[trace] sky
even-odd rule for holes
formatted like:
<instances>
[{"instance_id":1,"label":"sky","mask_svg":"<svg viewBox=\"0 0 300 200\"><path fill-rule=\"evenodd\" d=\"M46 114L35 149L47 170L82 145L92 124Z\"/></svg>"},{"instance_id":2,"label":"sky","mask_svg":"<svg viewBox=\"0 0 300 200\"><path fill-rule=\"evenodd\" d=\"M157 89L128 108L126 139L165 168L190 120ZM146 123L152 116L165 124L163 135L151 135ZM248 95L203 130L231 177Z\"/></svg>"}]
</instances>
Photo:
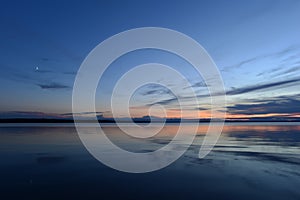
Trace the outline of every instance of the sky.
<instances>
[{"instance_id":1,"label":"sky","mask_svg":"<svg viewBox=\"0 0 300 200\"><path fill-rule=\"evenodd\" d=\"M300 0L249 0L241 1L237 0L185 1L16 1L3 1L0 10L0 47L0 92L0 118L29 117L70 117L72 112L72 89L77 72L85 57L102 41L120 32L139 27L162 27L179 31L193 38L203 46L215 62L222 76L227 96L227 118L275 117L300 117L300 94L299 90L300 76ZM179 117L178 101L170 90L174 90L184 98L184 109L191 113L183 117L189 118L197 111L203 119L209 117L209 98L207 98L207 89L203 80L184 59L167 52L151 49L132 52L117 59L109 68L99 82L96 97L97 112L104 117L111 117L110 96L116 81L127 71L137 65L156 62L171 66L186 76L199 98L199 104L191 103L185 90L187 86L169 77L169 89L155 84L142 86L134 94L130 103L132 117L141 117L149 114L149 107L160 104L166 108L167 117ZM88 115L89 111L83 111L79 115ZM121 108L118 117L124 116Z\"/></svg>"}]
</instances>

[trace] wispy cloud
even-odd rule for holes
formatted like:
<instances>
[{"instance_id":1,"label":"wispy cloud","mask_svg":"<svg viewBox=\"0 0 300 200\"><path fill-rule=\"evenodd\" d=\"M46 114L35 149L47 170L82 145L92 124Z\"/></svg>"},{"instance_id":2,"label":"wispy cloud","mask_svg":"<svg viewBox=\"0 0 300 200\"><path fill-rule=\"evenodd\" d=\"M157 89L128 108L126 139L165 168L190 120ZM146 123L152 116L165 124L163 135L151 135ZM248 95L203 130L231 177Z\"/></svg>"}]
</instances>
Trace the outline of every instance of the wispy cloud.
<instances>
[{"instance_id":1,"label":"wispy cloud","mask_svg":"<svg viewBox=\"0 0 300 200\"><path fill-rule=\"evenodd\" d=\"M295 45L294 46L290 46L280 51L273 53L266 54L260 55L250 58L244 60L238 63L224 67L222 71L226 71L225 72L229 71L233 69L242 67L245 65L260 61L266 58L282 58L282 62L285 62L291 60L291 58L298 58L298 57L294 55L289 55L292 54L296 51L299 50L299 46Z\"/></svg>"},{"instance_id":2,"label":"wispy cloud","mask_svg":"<svg viewBox=\"0 0 300 200\"><path fill-rule=\"evenodd\" d=\"M155 97L158 96L162 97L163 96L174 96L174 95L171 90L163 86L156 84L148 84L146 87L141 90L140 94L144 96L149 96L151 95Z\"/></svg>"},{"instance_id":3,"label":"wispy cloud","mask_svg":"<svg viewBox=\"0 0 300 200\"><path fill-rule=\"evenodd\" d=\"M273 72L269 72L272 73L272 77L277 77L287 75L293 74L294 73L300 71L300 66L295 66L287 69L285 68L280 68L285 70L277 70L275 74L274 71L273 69Z\"/></svg>"},{"instance_id":4,"label":"wispy cloud","mask_svg":"<svg viewBox=\"0 0 300 200\"><path fill-rule=\"evenodd\" d=\"M235 95L239 95L247 93L252 92L258 91L266 89L281 86L285 86L294 83L300 82L300 78L298 77L293 79L281 81L276 82L268 83L257 85L252 85L244 87L239 88L235 88L226 92L226 95L232 96ZM209 97L210 95L206 94L202 95L198 95L197 97ZM217 93L215 94L212 94L211 96L218 96L222 94Z\"/></svg>"},{"instance_id":5,"label":"wispy cloud","mask_svg":"<svg viewBox=\"0 0 300 200\"><path fill-rule=\"evenodd\" d=\"M74 71L70 71L68 72L63 72L63 74L68 75L76 75L78 73Z\"/></svg>"},{"instance_id":6,"label":"wispy cloud","mask_svg":"<svg viewBox=\"0 0 300 200\"><path fill-rule=\"evenodd\" d=\"M142 95L172 95L173 97L173 94L169 89L165 88L158 88L160 89L149 90L142 92Z\"/></svg>"},{"instance_id":7,"label":"wispy cloud","mask_svg":"<svg viewBox=\"0 0 300 200\"><path fill-rule=\"evenodd\" d=\"M231 106L227 107L229 113L234 114L261 114L280 113L285 114L300 113L300 101L296 99L282 98L274 100L272 100L268 101L267 99L264 103L244 104L238 104Z\"/></svg>"},{"instance_id":8,"label":"wispy cloud","mask_svg":"<svg viewBox=\"0 0 300 200\"><path fill-rule=\"evenodd\" d=\"M235 68L239 68L242 67L242 66L253 62L266 57L265 55L261 55L263 56L258 56L244 60L240 62L233 65L228 66L224 67L223 71L228 71Z\"/></svg>"},{"instance_id":9,"label":"wispy cloud","mask_svg":"<svg viewBox=\"0 0 300 200\"><path fill-rule=\"evenodd\" d=\"M207 88L207 84L203 81L198 81L200 82L197 82L193 84L190 86L185 87L182 89L186 89L191 87L194 88Z\"/></svg>"},{"instance_id":10,"label":"wispy cloud","mask_svg":"<svg viewBox=\"0 0 300 200\"><path fill-rule=\"evenodd\" d=\"M246 86L248 87L239 88L226 92L226 95L237 95L246 93L261 90L266 89L283 85L286 85L292 83L299 82L300 80L300 78L295 78L297 79L293 79L281 81L270 83L268 83L260 85Z\"/></svg>"},{"instance_id":11,"label":"wispy cloud","mask_svg":"<svg viewBox=\"0 0 300 200\"><path fill-rule=\"evenodd\" d=\"M53 71L49 70L37 69L39 70L35 70L35 73L53 73Z\"/></svg>"},{"instance_id":12,"label":"wispy cloud","mask_svg":"<svg viewBox=\"0 0 300 200\"><path fill-rule=\"evenodd\" d=\"M146 105L146 106L150 106L158 104L163 105L169 105L170 104L178 101L177 97L174 97L167 99L154 102Z\"/></svg>"},{"instance_id":13,"label":"wispy cloud","mask_svg":"<svg viewBox=\"0 0 300 200\"><path fill-rule=\"evenodd\" d=\"M10 111L6 112L0 112L0 118L64 118L59 114L51 113L39 112L21 111Z\"/></svg>"},{"instance_id":14,"label":"wispy cloud","mask_svg":"<svg viewBox=\"0 0 300 200\"><path fill-rule=\"evenodd\" d=\"M22 71L24 72L16 71L15 72L14 67L4 66L3 67L5 68L4 72L0 78L16 82L20 82L24 84L29 84L33 85L38 86L42 89L68 89L72 88L70 86L54 82L53 82L49 79L53 79L54 75L62 72L55 72L51 70L43 69L32 69L32 71ZM49 73L53 74L50 76L46 76L46 74L50 74Z\"/></svg>"},{"instance_id":15,"label":"wispy cloud","mask_svg":"<svg viewBox=\"0 0 300 200\"><path fill-rule=\"evenodd\" d=\"M48 113L44 112L26 111L7 111L5 112L0 112L0 118L4 119L7 118L50 118L65 119L69 119L73 118L73 113ZM94 114L94 112L82 112L78 113L74 113L74 115L85 118L87 118L92 114ZM95 112L96 116L99 118L103 117L103 113L105 112Z\"/></svg>"},{"instance_id":16,"label":"wispy cloud","mask_svg":"<svg viewBox=\"0 0 300 200\"><path fill-rule=\"evenodd\" d=\"M42 89L48 89L50 90L55 89L53 90L58 89L70 89L71 87L69 86L57 83L50 83L48 84L35 84L37 85Z\"/></svg>"},{"instance_id":17,"label":"wispy cloud","mask_svg":"<svg viewBox=\"0 0 300 200\"><path fill-rule=\"evenodd\" d=\"M275 73L281 70L282 68L282 66L277 66L279 67L274 67L271 69L267 69L269 70L263 71L261 72L256 75L257 77L262 76L268 74L268 75L272 73Z\"/></svg>"},{"instance_id":18,"label":"wispy cloud","mask_svg":"<svg viewBox=\"0 0 300 200\"><path fill-rule=\"evenodd\" d=\"M64 116L73 116L73 114L76 115L87 115L94 114L94 113L98 115L101 115L105 112L80 112L78 113L64 113L59 115Z\"/></svg>"},{"instance_id":19,"label":"wispy cloud","mask_svg":"<svg viewBox=\"0 0 300 200\"><path fill-rule=\"evenodd\" d=\"M252 85L244 87L238 88L234 88L226 92L226 95L230 96L246 94L247 93L263 90L281 86L288 86L291 84L300 82L300 78L299 77L293 79L280 81L276 82L268 83L257 85ZM176 97L172 97L167 99L157 101L147 105L149 106L157 104L166 105L168 105L172 103L177 102L178 99ZM206 94L202 94L196 96L199 98L204 98L212 96L218 96L222 95L219 93L215 93L217 94L210 94L212 95ZM190 96L185 96L187 97L180 97L183 99L188 100L194 98Z\"/></svg>"}]
</instances>

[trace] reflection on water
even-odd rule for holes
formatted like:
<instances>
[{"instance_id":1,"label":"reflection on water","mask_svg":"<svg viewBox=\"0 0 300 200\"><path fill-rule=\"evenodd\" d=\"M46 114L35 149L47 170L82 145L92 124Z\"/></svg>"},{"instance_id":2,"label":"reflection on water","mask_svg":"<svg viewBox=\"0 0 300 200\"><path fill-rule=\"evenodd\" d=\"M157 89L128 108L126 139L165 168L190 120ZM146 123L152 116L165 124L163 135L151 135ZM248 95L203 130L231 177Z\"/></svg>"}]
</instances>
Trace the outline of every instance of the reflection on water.
<instances>
[{"instance_id":1,"label":"reflection on water","mask_svg":"<svg viewBox=\"0 0 300 200\"><path fill-rule=\"evenodd\" d=\"M300 181L300 124L294 123L267 123L239 123L235 124L226 124L220 139L212 152L204 159L198 159L198 152L208 125L202 124L198 127L198 132L193 144L181 158L169 166L159 171L143 174L130 174L121 172L108 168L93 158L86 150L79 140L75 128L71 125L51 124L11 125L1 125L0 130L0 173L1 181L0 185L1 199L58 199L62 198L75 199L105 199L109 198L136 199L189 199L193 198L214 199L300 199L300 193L299 189ZM117 128L112 125L105 125L104 129L110 139L119 146L130 151L141 152L153 151L164 146L171 140L178 129L178 125L170 124L154 137L146 139L133 138L123 133ZM192 125L185 124L187 135Z\"/></svg>"}]
</instances>

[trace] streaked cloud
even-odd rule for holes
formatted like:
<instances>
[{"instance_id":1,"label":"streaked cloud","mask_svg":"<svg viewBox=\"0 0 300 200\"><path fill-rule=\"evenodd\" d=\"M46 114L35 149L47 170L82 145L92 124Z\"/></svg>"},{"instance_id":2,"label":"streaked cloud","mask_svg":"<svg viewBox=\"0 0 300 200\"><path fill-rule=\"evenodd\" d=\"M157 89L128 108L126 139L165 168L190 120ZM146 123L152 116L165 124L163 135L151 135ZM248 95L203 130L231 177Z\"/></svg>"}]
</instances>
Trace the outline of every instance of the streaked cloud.
<instances>
[{"instance_id":1,"label":"streaked cloud","mask_svg":"<svg viewBox=\"0 0 300 200\"><path fill-rule=\"evenodd\" d=\"M251 114L255 115L256 114L263 114L278 113L283 114L287 113L289 114L296 113L300 113L300 100L292 99L283 99L279 100L267 101L265 103L253 104L235 104L237 105L226 107L228 108L228 112L232 114L247 114L247 115Z\"/></svg>"},{"instance_id":2,"label":"streaked cloud","mask_svg":"<svg viewBox=\"0 0 300 200\"><path fill-rule=\"evenodd\" d=\"M38 86L42 89L48 89L50 90L55 89L53 90L58 89L70 89L71 87L69 86L57 83L47 83L49 84L45 83L47 84L35 84Z\"/></svg>"},{"instance_id":3,"label":"streaked cloud","mask_svg":"<svg viewBox=\"0 0 300 200\"><path fill-rule=\"evenodd\" d=\"M52 113L39 112L23 111L9 111L7 112L0 112L0 118L61 118L62 116L60 114Z\"/></svg>"},{"instance_id":4,"label":"streaked cloud","mask_svg":"<svg viewBox=\"0 0 300 200\"><path fill-rule=\"evenodd\" d=\"M292 45L294 46L290 46L280 51L273 53L266 54L260 55L250 58L243 60L238 63L224 67L222 71L227 72L236 68L240 68L244 66L245 65L250 64L261 61L264 59L269 58L277 58L281 59L282 62L286 62L291 60L292 59L296 59L300 57L294 55L297 54L299 50L299 46L297 45ZM278 66L281 67L283 66ZM260 72L259 74L261 74Z\"/></svg>"},{"instance_id":5,"label":"streaked cloud","mask_svg":"<svg viewBox=\"0 0 300 200\"><path fill-rule=\"evenodd\" d=\"M291 84L298 84L296 83L300 82L300 78L296 78L294 79L286 80L275 82L268 83L256 85L252 85L244 87L238 88L234 88L226 92L226 95L229 96L241 95L246 94L252 92L261 91L267 89L273 89L276 87L285 87L290 85ZM179 100L175 97L171 97L171 98L160 100L157 101L147 105L145 106L149 106L157 104L166 105L170 105L175 103ZM202 95L197 95L198 98L207 98L211 96L208 94L200 94ZM181 97L188 103L189 100L193 98L190 96L186 96L188 97ZM218 96L221 94L212 94L212 96ZM282 97L282 99L288 99L288 97ZM198 109L198 105L194 108L197 110ZM202 106L200 110L204 109ZM250 103L252 102L250 101L249 101ZM233 109L233 108L234 107L230 108Z\"/></svg>"},{"instance_id":6,"label":"streaked cloud","mask_svg":"<svg viewBox=\"0 0 300 200\"><path fill-rule=\"evenodd\" d=\"M281 81L270 83L269 83L258 85L249 86L235 89L227 92L226 91L226 95L237 95L251 92L261 90L275 87L285 85L292 83L295 83L300 81L300 78L295 78L297 79L293 79Z\"/></svg>"}]
</instances>

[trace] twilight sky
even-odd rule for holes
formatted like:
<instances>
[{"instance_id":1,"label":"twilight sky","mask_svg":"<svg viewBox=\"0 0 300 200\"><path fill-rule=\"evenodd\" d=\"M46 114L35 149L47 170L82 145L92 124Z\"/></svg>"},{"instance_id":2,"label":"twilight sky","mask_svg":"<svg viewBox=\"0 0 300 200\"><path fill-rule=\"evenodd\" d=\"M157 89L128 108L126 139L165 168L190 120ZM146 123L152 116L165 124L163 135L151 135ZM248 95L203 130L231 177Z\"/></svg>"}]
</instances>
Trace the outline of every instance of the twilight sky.
<instances>
[{"instance_id":1,"label":"twilight sky","mask_svg":"<svg viewBox=\"0 0 300 200\"><path fill-rule=\"evenodd\" d=\"M0 91L1 95L0 108L0 117L68 117L72 111L72 88L76 73L87 54L98 44L109 37L120 32L133 28L153 26L173 29L181 32L195 39L206 49L213 59L221 72L227 93L228 117L263 117L267 116L300 117L300 93L299 89L300 79L300 0L249 0L243 1L235 0L223 1L211 0L209 1L49 1L3 1L0 10L0 19L1 29L0 34L1 54L0 65ZM208 117L207 112L209 108L206 88L200 76L182 59L172 54L156 50L142 50L133 52L121 57L112 64L99 84L96 97L97 102L96 106L98 113L110 118L110 94L115 83L125 72L137 65L152 62L162 63L171 66L186 76L199 96L199 105L189 103L189 94L185 93L185 86L170 77L170 87L185 97L184 108L192 112L200 112L201 117ZM168 117L178 117L178 105L175 97L168 89L154 85L146 85L138 90L132 98L132 115L137 117L147 115L147 108L152 105L161 104L167 108ZM88 115L88 110L81 114Z\"/></svg>"}]
</instances>

